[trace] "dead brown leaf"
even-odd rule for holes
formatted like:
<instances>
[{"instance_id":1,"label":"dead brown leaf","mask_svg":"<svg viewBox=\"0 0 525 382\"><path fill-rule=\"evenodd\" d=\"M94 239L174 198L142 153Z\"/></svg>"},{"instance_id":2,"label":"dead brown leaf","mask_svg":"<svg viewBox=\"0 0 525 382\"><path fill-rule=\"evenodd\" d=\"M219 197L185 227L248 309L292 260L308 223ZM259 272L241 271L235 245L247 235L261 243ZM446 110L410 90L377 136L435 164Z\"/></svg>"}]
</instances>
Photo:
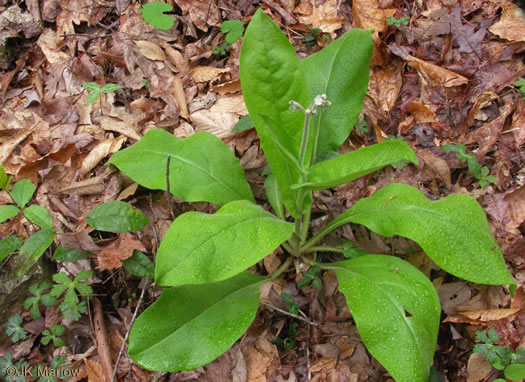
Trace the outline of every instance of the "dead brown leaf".
<instances>
[{"instance_id":1,"label":"dead brown leaf","mask_svg":"<svg viewBox=\"0 0 525 382\"><path fill-rule=\"evenodd\" d=\"M402 74L401 76L402 66L400 60L394 60L385 67L379 67L379 69L371 71L367 95L374 100L374 101L383 111L388 112L393 108L395 103L398 98L402 83Z\"/></svg>"},{"instance_id":2,"label":"dead brown leaf","mask_svg":"<svg viewBox=\"0 0 525 382\"><path fill-rule=\"evenodd\" d=\"M100 252L97 255L99 262L99 269L103 270L120 268L122 265L122 261L132 256L134 250L137 250L147 252L147 251L143 244L132 236L130 233L124 233L119 235L117 239L108 245L102 248Z\"/></svg>"},{"instance_id":3,"label":"dead brown leaf","mask_svg":"<svg viewBox=\"0 0 525 382\"><path fill-rule=\"evenodd\" d=\"M120 135L119 137L108 139L100 143L91 150L86 158L84 159L80 168L80 174L84 176L96 166L99 162L110 154L120 150L123 144L127 139L125 135Z\"/></svg>"},{"instance_id":4,"label":"dead brown leaf","mask_svg":"<svg viewBox=\"0 0 525 382\"><path fill-rule=\"evenodd\" d=\"M467 382L478 382L484 380L489 375L492 370L492 366L485 358L484 354L475 353L473 352L469 358L467 366L467 371L468 375Z\"/></svg>"},{"instance_id":5,"label":"dead brown leaf","mask_svg":"<svg viewBox=\"0 0 525 382\"><path fill-rule=\"evenodd\" d=\"M418 150L417 155L420 159L422 159L426 166L433 170L443 184L447 189L452 189L451 174L450 169L446 161L440 157L434 154L429 150L421 149L423 150Z\"/></svg>"},{"instance_id":6,"label":"dead brown leaf","mask_svg":"<svg viewBox=\"0 0 525 382\"><path fill-rule=\"evenodd\" d=\"M208 82L218 80L222 74L231 72L229 68L220 68L208 66L198 66L193 69L191 74L194 81L198 83Z\"/></svg>"},{"instance_id":7,"label":"dead brown leaf","mask_svg":"<svg viewBox=\"0 0 525 382\"><path fill-rule=\"evenodd\" d=\"M432 86L438 86L449 87L460 86L468 83L468 79L463 76L446 69L434 64L425 61L412 56L408 55L406 59L409 66L415 68L421 77Z\"/></svg>"},{"instance_id":8,"label":"dead brown leaf","mask_svg":"<svg viewBox=\"0 0 525 382\"><path fill-rule=\"evenodd\" d=\"M332 34L332 38L336 35L333 33L343 25L344 18L337 14L338 4L337 0L328 0L323 3L316 2L315 0L310 0L311 6L312 7L306 6L313 11L307 15L298 17L299 19L304 25L312 24L312 28L320 28L323 32Z\"/></svg>"},{"instance_id":9,"label":"dead brown leaf","mask_svg":"<svg viewBox=\"0 0 525 382\"><path fill-rule=\"evenodd\" d=\"M175 0L175 2L182 10L184 15L185 14L189 13L191 20L196 27L205 32L208 31L208 25L213 26L218 26L220 23L219 9L213 0Z\"/></svg>"},{"instance_id":10,"label":"dead brown leaf","mask_svg":"<svg viewBox=\"0 0 525 382\"><path fill-rule=\"evenodd\" d=\"M499 21L493 24L489 29L489 31L508 41L525 41L525 14L517 5L512 2L507 0L503 0L501 3L503 10Z\"/></svg>"},{"instance_id":11,"label":"dead brown leaf","mask_svg":"<svg viewBox=\"0 0 525 382\"><path fill-rule=\"evenodd\" d=\"M162 62L166 60L166 56L164 52L160 46L152 42L144 40L137 40L139 41L134 41L142 55L151 60L158 61L162 61Z\"/></svg>"},{"instance_id":12,"label":"dead brown leaf","mask_svg":"<svg viewBox=\"0 0 525 382\"><path fill-rule=\"evenodd\" d=\"M241 89L240 81L241 80L237 79L219 84L217 84L212 86L212 91L222 95L227 94L235 93L242 90Z\"/></svg>"}]
</instances>

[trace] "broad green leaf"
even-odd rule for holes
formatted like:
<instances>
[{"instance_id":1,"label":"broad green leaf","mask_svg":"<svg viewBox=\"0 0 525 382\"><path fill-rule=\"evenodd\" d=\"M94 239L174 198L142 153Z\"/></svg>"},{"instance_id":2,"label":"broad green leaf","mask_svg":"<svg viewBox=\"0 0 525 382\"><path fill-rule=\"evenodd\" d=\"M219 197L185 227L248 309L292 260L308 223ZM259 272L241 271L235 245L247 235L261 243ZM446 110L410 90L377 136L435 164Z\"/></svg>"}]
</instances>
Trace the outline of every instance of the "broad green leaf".
<instances>
[{"instance_id":1,"label":"broad green leaf","mask_svg":"<svg viewBox=\"0 0 525 382\"><path fill-rule=\"evenodd\" d=\"M18 271L17 269L17 274L19 277L25 273L40 257L45 251L52 243L57 233L54 230L44 229L37 232L27 239L20 249L20 254L26 258L26 259L22 267Z\"/></svg>"},{"instance_id":2,"label":"broad green leaf","mask_svg":"<svg viewBox=\"0 0 525 382\"><path fill-rule=\"evenodd\" d=\"M143 278L154 278L154 266L150 259L143 253L134 249L132 257L126 259L122 262L125 269L130 273L135 276Z\"/></svg>"},{"instance_id":3,"label":"broad green leaf","mask_svg":"<svg viewBox=\"0 0 525 382\"><path fill-rule=\"evenodd\" d=\"M523 380L525 377L525 365L523 364L511 364L505 369L504 373L506 378L510 380L517 381Z\"/></svg>"},{"instance_id":4,"label":"broad green leaf","mask_svg":"<svg viewBox=\"0 0 525 382\"><path fill-rule=\"evenodd\" d=\"M405 161L417 164L418 160L410 146L404 142L400 141L384 141L384 142L365 147L359 149L340 156L336 158L318 163L310 168L308 171L307 183L303 186L307 189L314 190L330 188L340 185L400 161Z\"/></svg>"},{"instance_id":5,"label":"broad green leaf","mask_svg":"<svg viewBox=\"0 0 525 382\"><path fill-rule=\"evenodd\" d=\"M52 229L53 225L52 219L47 210L43 207L39 205L32 205L27 208L23 210L23 213L26 218L36 224L41 228Z\"/></svg>"},{"instance_id":6,"label":"broad green leaf","mask_svg":"<svg viewBox=\"0 0 525 382\"><path fill-rule=\"evenodd\" d=\"M441 311L438 297L432 284L417 268L394 256L372 255L364 255L354 259L333 264L325 267L335 270L338 279L340 291L345 295L346 300L362 339L368 350L388 371L397 382L424 381L428 379L429 370L433 362Z\"/></svg>"},{"instance_id":7,"label":"broad green leaf","mask_svg":"<svg viewBox=\"0 0 525 382\"><path fill-rule=\"evenodd\" d=\"M73 262L89 257L92 253L78 249L68 248L63 248L62 246L58 246L53 256L54 259L61 262Z\"/></svg>"},{"instance_id":8,"label":"broad green leaf","mask_svg":"<svg viewBox=\"0 0 525 382\"><path fill-rule=\"evenodd\" d=\"M297 208L297 190L291 190L290 185L300 183L300 172L283 152L283 148L295 158L299 158L305 115L300 112L289 111L289 101L294 100L306 108L311 102L305 78L293 47L275 23L260 8L253 17L246 31L243 41L240 60L240 75L243 94L247 107L260 139L261 145L280 187L285 206L292 216L298 217L300 213ZM306 152L305 163L310 163L311 153L311 143Z\"/></svg>"},{"instance_id":9,"label":"broad green leaf","mask_svg":"<svg viewBox=\"0 0 525 382\"><path fill-rule=\"evenodd\" d=\"M113 92L117 90L122 88L122 86L118 84L110 83L109 83L102 87L101 92L104 93L108 93Z\"/></svg>"},{"instance_id":10,"label":"broad green leaf","mask_svg":"<svg viewBox=\"0 0 525 382\"><path fill-rule=\"evenodd\" d=\"M407 237L417 242L434 262L443 269L456 276L479 284L500 285L515 284L507 269L499 247L492 235L484 211L476 200L466 195L452 195L437 201L430 201L418 190L405 184L392 184L376 192L373 196L362 199L352 207L329 224L323 231L328 232L346 223L358 223L381 235L389 237L396 235Z\"/></svg>"},{"instance_id":11,"label":"broad green leaf","mask_svg":"<svg viewBox=\"0 0 525 382\"><path fill-rule=\"evenodd\" d=\"M221 27L221 32L226 34L225 40L227 44L232 44L241 38L244 31L244 23L239 20L228 20L224 21Z\"/></svg>"},{"instance_id":12,"label":"broad green leaf","mask_svg":"<svg viewBox=\"0 0 525 382\"><path fill-rule=\"evenodd\" d=\"M170 158L170 191L187 202L206 201L222 205L234 200L254 200L250 187L245 178L243 169L229 148L218 138L211 134L204 132L199 132L185 139L180 139L161 129L155 129L147 132L143 138L133 146L114 154L109 162L117 167L134 181L145 187L152 189L166 190L166 167L168 155Z\"/></svg>"},{"instance_id":13,"label":"broad green leaf","mask_svg":"<svg viewBox=\"0 0 525 382\"><path fill-rule=\"evenodd\" d=\"M129 342L129 355L133 360L146 369L170 372L195 369L212 361L226 351L238 339L243 335L255 317L259 301L259 283L265 279L246 272L227 280L211 284L182 286L163 290L161 297L143 313L138 317L131 330Z\"/></svg>"},{"instance_id":14,"label":"broad green leaf","mask_svg":"<svg viewBox=\"0 0 525 382\"><path fill-rule=\"evenodd\" d=\"M332 105L321 112L320 117L313 118L313 126L320 126L319 137L316 154L326 151L335 151L347 139L361 112L363 99L368 89L369 69L373 45L370 31L353 28L321 51L302 60L301 65L308 84L308 90L311 97L321 94L325 94Z\"/></svg>"},{"instance_id":15,"label":"broad green leaf","mask_svg":"<svg viewBox=\"0 0 525 382\"><path fill-rule=\"evenodd\" d=\"M278 217L279 216L283 220L285 216L281 194L275 177L272 173L267 176L264 185L264 190L266 195L269 202Z\"/></svg>"},{"instance_id":16,"label":"broad green leaf","mask_svg":"<svg viewBox=\"0 0 525 382\"><path fill-rule=\"evenodd\" d=\"M4 239L0 241L0 262L4 260L7 256L17 249L22 245L23 241L19 238L15 236L11 236Z\"/></svg>"},{"instance_id":17,"label":"broad green leaf","mask_svg":"<svg viewBox=\"0 0 525 382\"><path fill-rule=\"evenodd\" d=\"M5 171L4 167L0 164L0 189L3 189L7 182L7 174Z\"/></svg>"},{"instance_id":18,"label":"broad green leaf","mask_svg":"<svg viewBox=\"0 0 525 382\"><path fill-rule=\"evenodd\" d=\"M143 19L149 24L156 28L163 30L169 30L174 24L173 18L168 15L164 14L164 12L171 12L173 9L171 5L163 2L154 1L143 5L140 9L141 14Z\"/></svg>"},{"instance_id":19,"label":"broad green leaf","mask_svg":"<svg viewBox=\"0 0 525 382\"><path fill-rule=\"evenodd\" d=\"M22 209L32 198L35 191L35 187L33 183L28 179L22 179L15 184L12 189L12 196L16 204Z\"/></svg>"},{"instance_id":20,"label":"broad green leaf","mask_svg":"<svg viewBox=\"0 0 525 382\"><path fill-rule=\"evenodd\" d=\"M93 82L83 82L82 85L84 88L90 92L100 92L100 87L97 83Z\"/></svg>"},{"instance_id":21,"label":"broad green leaf","mask_svg":"<svg viewBox=\"0 0 525 382\"><path fill-rule=\"evenodd\" d=\"M87 224L93 228L102 231L119 233L132 232L139 230L151 222L149 221L140 210L134 208L128 203L120 201L109 201L95 207L91 212L85 215L87 219Z\"/></svg>"},{"instance_id":22,"label":"broad green leaf","mask_svg":"<svg viewBox=\"0 0 525 382\"><path fill-rule=\"evenodd\" d=\"M2 205L4 206L0 206L0 223L1 223L17 215L20 211L20 209L13 205Z\"/></svg>"},{"instance_id":23,"label":"broad green leaf","mask_svg":"<svg viewBox=\"0 0 525 382\"><path fill-rule=\"evenodd\" d=\"M166 233L158 250L156 260L155 281L158 286L174 286L186 284L199 284L220 281L231 277L245 270L262 259L292 235L293 225L281 220L249 201L235 201L229 203L217 211L214 215L210 215L198 212L189 212L181 215L174 221Z\"/></svg>"}]
</instances>

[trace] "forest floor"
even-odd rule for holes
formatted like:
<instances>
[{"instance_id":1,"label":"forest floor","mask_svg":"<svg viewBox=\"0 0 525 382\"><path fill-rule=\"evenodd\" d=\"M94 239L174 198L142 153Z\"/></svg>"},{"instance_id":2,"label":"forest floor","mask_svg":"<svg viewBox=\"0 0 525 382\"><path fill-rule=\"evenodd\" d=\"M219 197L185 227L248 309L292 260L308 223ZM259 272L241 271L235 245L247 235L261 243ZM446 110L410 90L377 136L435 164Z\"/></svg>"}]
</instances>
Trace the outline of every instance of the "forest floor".
<instances>
[{"instance_id":1,"label":"forest floor","mask_svg":"<svg viewBox=\"0 0 525 382\"><path fill-rule=\"evenodd\" d=\"M15 343L6 338L0 345L0 355L17 363L51 365L54 357L65 356L65 362L80 373L75 380L104 381L108 363L114 365L139 301L141 312L160 296L160 290L125 271L121 261L138 249L152 255L172 220L165 192L145 190L106 163L113 153L134 144L151 128L162 128L181 138L205 130L221 138L239 158L257 198L265 204L261 173L266 163L254 129L231 133L235 125L246 112L239 81L239 56L242 39L226 47L221 27L224 20L241 20L246 26L259 7L282 28L301 58L314 54L350 28L373 29L374 46L368 91L358 125L341 149L342 153L394 137L410 144L419 159L419 166L390 167L317 195L313 215L334 217L374 191L395 181L420 188L431 200L454 194L469 194L482 205L510 272L520 286L512 298L507 287L472 284L442 272L414 243L402 238L383 238L359 226L344 227L336 235L353 239L356 245L370 253L399 254L428 275L438 291L443 310L434 365L442 381L491 381L503 375L473 350L476 331L494 328L500 337L497 343L513 350L525 345L525 152L525 89L513 84L525 75L525 16L514 2L503 0L432 0L428 1L372 0L339 1L335 0L172 0L174 26L166 31L155 29L142 19L137 2L76 0L0 1L0 35L4 48L0 61L0 162L15 181L30 179L38 188L31 202L49 210L58 236L45 255L53 269L75 276L83 269L95 272L89 281L101 304L98 317L105 321L110 358L96 346L92 314L84 314L78 321L63 321L57 306L45 308L37 320L22 309L23 299L17 302L28 337ZM287 271L264 292L257 316L244 337L214 362L197 370L167 374L143 370L124 354L116 372L121 381L393 381L384 368L366 351L332 272L321 273L322 290L311 286L296 288L301 275ZM95 245L84 216L102 201L123 200L142 210L152 223L134 235L100 237ZM477 177L455 153L439 149L449 143L463 144L488 173ZM26 239L32 232L21 214L0 225L0 239L15 236ZM64 348L41 344L42 331L61 321L66 327ZM92 256L77 262L63 262L52 259L56 245L93 252ZM85 82L121 85L117 90L101 94L95 102L89 103ZM175 216L190 210L215 211L215 205L174 201ZM277 250L254 268L258 272L271 272L281 264ZM288 292L307 320L282 312L287 306L278 295ZM11 202L5 192L0 192L0 206ZM146 287L143 301L137 298Z\"/></svg>"}]
</instances>

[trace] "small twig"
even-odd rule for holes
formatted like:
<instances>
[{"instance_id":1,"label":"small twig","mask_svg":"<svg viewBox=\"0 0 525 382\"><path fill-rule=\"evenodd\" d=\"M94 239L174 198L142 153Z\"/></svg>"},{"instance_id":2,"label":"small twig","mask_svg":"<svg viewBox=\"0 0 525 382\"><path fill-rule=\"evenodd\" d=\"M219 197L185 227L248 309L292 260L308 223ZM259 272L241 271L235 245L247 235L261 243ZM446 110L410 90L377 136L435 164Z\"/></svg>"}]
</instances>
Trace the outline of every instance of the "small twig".
<instances>
[{"instance_id":1,"label":"small twig","mask_svg":"<svg viewBox=\"0 0 525 382\"><path fill-rule=\"evenodd\" d=\"M111 360L111 356L110 347L103 314L103 309L101 303L96 297L92 299L93 305L94 326L95 336L97 344L97 348L104 375L108 380L111 375L111 371L113 367Z\"/></svg>"},{"instance_id":2,"label":"small twig","mask_svg":"<svg viewBox=\"0 0 525 382\"><path fill-rule=\"evenodd\" d=\"M288 25L292 25L297 23L297 20L287 11L277 3L271 0L262 0L263 4L264 3L279 13L279 14Z\"/></svg>"},{"instance_id":3,"label":"small twig","mask_svg":"<svg viewBox=\"0 0 525 382\"><path fill-rule=\"evenodd\" d=\"M283 314L299 320L307 323L308 324L318 327L322 326L319 323L313 322L307 318L304 318L298 315L290 313L275 306L267 303L261 302L261 304L269 307Z\"/></svg>"},{"instance_id":4,"label":"small twig","mask_svg":"<svg viewBox=\"0 0 525 382\"><path fill-rule=\"evenodd\" d=\"M173 208L171 195L170 190L170 183L169 179L170 171L170 162L171 156L168 156L167 160L166 171L166 188L168 204L168 209L169 207L170 214L172 221L176 219L175 218Z\"/></svg>"},{"instance_id":5,"label":"small twig","mask_svg":"<svg viewBox=\"0 0 525 382\"><path fill-rule=\"evenodd\" d=\"M116 377L119 363L125 348L132 327L135 321L140 307L145 294L146 289L149 288L149 281L147 281L142 290L137 303L129 328L127 331L117 358L114 368L112 377L111 382L115 382Z\"/></svg>"}]
</instances>

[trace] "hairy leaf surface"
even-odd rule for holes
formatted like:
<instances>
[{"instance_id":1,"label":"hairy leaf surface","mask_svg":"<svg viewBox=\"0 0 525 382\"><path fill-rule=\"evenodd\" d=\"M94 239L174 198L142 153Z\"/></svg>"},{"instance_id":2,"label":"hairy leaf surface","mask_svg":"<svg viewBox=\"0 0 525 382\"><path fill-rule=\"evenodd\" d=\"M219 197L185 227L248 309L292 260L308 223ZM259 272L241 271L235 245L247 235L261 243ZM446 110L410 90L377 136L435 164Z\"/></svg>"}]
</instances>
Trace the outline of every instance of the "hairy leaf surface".
<instances>
[{"instance_id":1,"label":"hairy leaf surface","mask_svg":"<svg viewBox=\"0 0 525 382\"><path fill-rule=\"evenodd\" d=\"M181 215L174 221L166 233L157 253L155 275L156 284L163 286L174 286L186 284L199 284L213 282L227 279L245 270L262 259L292 235L293 225L279 219L253 203L246 201L234 201L219 209L214 215L210 215L198 212L189 212Z\"/></svg>"},{"instance_id":2,"label":"hairy leaf surface","mask_svg":"<svg viewBox=\"0 0 525 382\"><path fill-rule=\"evenodd\" d=\"M138 317L130 333L129 354L132 359L146 369L171 372L195 369L212 361L227 350L234 342L242 336L255 317L259 301L259 284L264 278L244 272L234 277L220 282L209 284L181 286L164 290L160 298Z\"/></svg>"},{"instance_id":3,"label":"hairy leaf surface","mask_svg":"<svg viewBox=\"0 0 525 382\"><path fill-rule=\"evenodd\" d=\"M427 380L435 349L441 311L438 297L432 284L419 270L410 264L394 256L372 255L364 255L348 261L336 263L326 267L335 270L339 283L339 289L343 293L363 341L369 351L389 372L396 381L403 382Z\"/></svg>"}]
</instances>

